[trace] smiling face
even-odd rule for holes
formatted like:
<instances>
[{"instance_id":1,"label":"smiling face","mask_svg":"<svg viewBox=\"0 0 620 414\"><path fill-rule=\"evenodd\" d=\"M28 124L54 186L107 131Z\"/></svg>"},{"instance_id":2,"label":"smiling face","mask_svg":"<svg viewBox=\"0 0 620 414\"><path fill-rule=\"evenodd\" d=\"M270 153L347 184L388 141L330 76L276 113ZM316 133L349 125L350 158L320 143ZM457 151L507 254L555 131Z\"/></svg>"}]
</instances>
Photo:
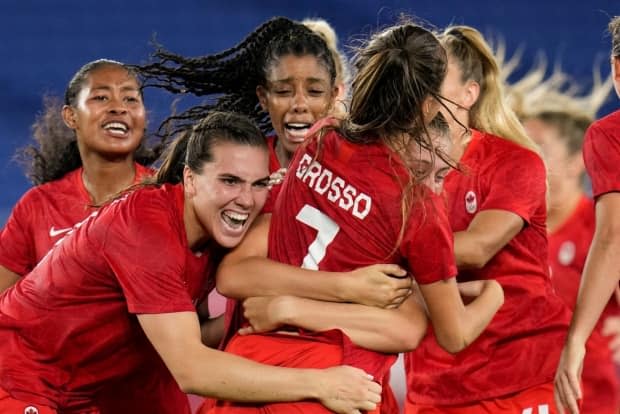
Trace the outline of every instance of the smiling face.
<instances>
[{"instance_id":1,"label":"smiling face","mask_svg":"<svg viewBox=\"0 0 620 414\"><path fill-rule=\"evenodd\" d=\"M188 234L198 234L198 239L211 237L220 245L227 248L235 247L240 241L253 221L262 209L268 194L268 151L264 148L225 142L214 144L212 151L213 159L203 165L199 174L185 167L184 180L186 195L185 221Z\"/></svg>"},{"instance_id":2,"label":"smiling face","mask_svg":"<svg viewBox=\"0 0 620 414\"><path fill-rule=\"evenodd\" d=\"M108 64L94 69L87 77L73 105L64 105L63 110L63 117L67 126L75 131L81 154L86 155L94 153L106 158L112 158L125 157L133 153L139 146L143 136L146 122L145 110L138 82L134 76L124 68L118 65Z\"/></svg>"},{"instance_id":3,"label":"smiling face","mask_svg":"<svg viewBox=\"0 0 620 414\"><path fill-rule=\"evenodd\" d=\"M292 154L303 141L310 127L319 119L327 115L330 108L334 105L337 89L332 82L328 71L315 56L309 55L297 56L289 54L281 57L270 67L266 77L268 85L257 87L257 93L262 108L269 113L273 128L278 138L278 143L288 154Z\"/></svg>"}]
</instances>

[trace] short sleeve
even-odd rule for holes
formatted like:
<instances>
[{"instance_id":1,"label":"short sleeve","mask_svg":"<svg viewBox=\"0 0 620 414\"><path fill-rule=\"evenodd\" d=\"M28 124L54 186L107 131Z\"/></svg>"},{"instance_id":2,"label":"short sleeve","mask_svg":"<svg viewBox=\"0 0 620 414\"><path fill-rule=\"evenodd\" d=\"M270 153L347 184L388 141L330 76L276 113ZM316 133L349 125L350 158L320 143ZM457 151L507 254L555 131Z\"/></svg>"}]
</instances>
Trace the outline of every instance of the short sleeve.
<instances>
[{"instance_id":1,"label":"short sleeve","mask_svg":"<svg viewBox=\"0 0 620 414\"><path fill-rule=\"evenodd\" d=\"M425 195L425 200L414 203L401 246L401 253L407 260L408 266L416 281L420 284L426 284L454 277L457 273L454 252L453 237L448 218L444 201L430 192Z\"/></svg>"},{"instance_id":2,"label":"short sleeve","mask_svg":"<svg viewBox=\"0 0 620 414\"><path fill-rule=\"evenodd\" d=\"M30 272L36 265L35 243L32 228L32 221L35 217L36 199L31 189L17 203L11 213L5 226L0 234L0 265L17 274L23 276Z\"/></svg>"},{"instance_id":3,"label":"short sleeve","mask_svg":"<svg viewBox=\"0 0 620 414\"><path fill-rule=\"evenodd\" d=\"M520 216L528 224L535 212L540 208L541 200L545 200L546 194L546 173L544 164L541 158L533 152L516 146L513 153L495 157L483 167L480 174L482 186L483 200L478 211L494 209L512 212Z\"/></svg>"},{"instance_id":4,"label":"short sleeve","mask_svg":"<svg viewBox=\"0 0 620 414\"><path fill-rule=\"evenodd\" d=\"M585 166L592 183L593 196L597 197L606 193L620 191L620 131L618 131L618 136L612 136L609 132L596 123L589 127L586 133L583 146L583 157Z\"/></svg>"},{"instance_id":5,"label":"short sleeve","mask_svg":"<svg viewBox=\"0 0 620 414\"><path fill-rule=\"evenodd\" d=\"M195 311L184 280L187 248L181 239L185 234L179 229L183 222L172 212L173 200L166 200L158 195L139 194L135 197L131 197L118 206L114 219L110 221L104 238L103 253L107 262L116 276L125 296L129 312L137 314L147 313L167 313L187 311Z\"/></svg>"}]
</instances>

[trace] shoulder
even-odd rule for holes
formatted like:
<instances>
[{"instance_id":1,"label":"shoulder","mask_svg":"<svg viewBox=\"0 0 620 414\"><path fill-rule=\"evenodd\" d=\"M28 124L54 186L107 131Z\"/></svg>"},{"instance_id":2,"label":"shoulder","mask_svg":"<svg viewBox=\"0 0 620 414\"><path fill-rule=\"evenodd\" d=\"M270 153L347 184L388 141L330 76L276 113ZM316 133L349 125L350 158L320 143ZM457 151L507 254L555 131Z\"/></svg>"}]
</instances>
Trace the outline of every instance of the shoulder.
<instances>
[{"instance_id":1,"label":"shoulder","mask_svg":"<svg viewBox=\"0 0 620 414\"><path fill-rule=\"evenodd\" d=\"M154 186L147 186L136 189L119 197L100 209L97 218L93 224L93 229L109 241L115 238L121 241L134 240L147 240L152 244L160 244L177 234L184 233L182 212L183 210L182 203L179 199L183 194L181 185L165 185L160 187Z\"/></svg>"},{"instance_id":2,"label":"shoulder","mask_svg":"<svg viewBox=\"0 0 620 414\"><path fill-rule=\"evenodd\" d=\"M148 211L160 215L168 215L170 211L174 210L180 193L182 194L182 185L170 185L166 184L161 186L149 185L135 189L122 196L118 199L113 201L112 204L119 204L118 208L133 209L137 209L141 213Z\"/></svg>"},{"instance_id":3,"label":"shoulder","mask_svg":"<svg viewBox=\"0 0 620 414\"><path fill-rule=\"evenodd\" d=\"M35 207L39 209L45 206L50 202L56 200L64 200L78 193L74 181L77 170L68 173L64 176L62 178L38 185L27 190L18 202L16 206L24 207L31 206Z\"/></svg>"},{"instance_id":4,"label":"shoulder","mask_svg":"<svg viewBox=\"0 0 620 414\"><path fill-rule=\"evenodd\" d=\"M615 138L616 140L620 141L620 109L592 123L588 128L586 132L586 142L597 141L601 139Z\"/></svg>"},{"instance_id":5,"label":"shoulder","mask_svg":"<svg viewBox=\"0 0 620 414\"><path fill-rule=\"evenodd\" d=\"M544 163L540 155L533 151L505 138L490 134L485 133L481 133L480 138L480 146L482 151L484 151L490 164L495 164L499 163L508 164L512 166L522 166L535 167L544 169Z\"/></svg>"},{"instance_id":6,"label":"shoulder","mask_svg":"<svg viewBox=\"0 0 620 414\"><path fill-rule=\"evenodd\" d=\"M620 110L619 110L607 115L592 123L589 129L599 129L603 130L612 129L616 131L620 129Z\"/></svg>"}]
</instances>

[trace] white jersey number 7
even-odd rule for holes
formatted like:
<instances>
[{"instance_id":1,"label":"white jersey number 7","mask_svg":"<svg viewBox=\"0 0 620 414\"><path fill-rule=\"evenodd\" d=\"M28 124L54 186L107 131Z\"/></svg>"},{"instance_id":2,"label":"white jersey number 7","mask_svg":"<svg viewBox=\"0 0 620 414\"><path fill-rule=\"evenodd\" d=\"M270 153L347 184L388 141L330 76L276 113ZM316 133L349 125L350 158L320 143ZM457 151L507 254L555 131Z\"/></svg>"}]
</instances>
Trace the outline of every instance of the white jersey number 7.
<instances>
[{"instance_id":1,"label":"white jersey number 7","mask_svg":"<svg viewBox=\"0 0 620 414\"><path fill-rule=\"evenodd\" d=\"M316 208L306 204L297 214L296 219L314 229L318 231L315 239L308 248L308 252L303 261L302 267L307 269L318 270L320 261L325 257L327 247L332 242L339 231L339 225L329 217Z\"/></svg>"}]
</instances>

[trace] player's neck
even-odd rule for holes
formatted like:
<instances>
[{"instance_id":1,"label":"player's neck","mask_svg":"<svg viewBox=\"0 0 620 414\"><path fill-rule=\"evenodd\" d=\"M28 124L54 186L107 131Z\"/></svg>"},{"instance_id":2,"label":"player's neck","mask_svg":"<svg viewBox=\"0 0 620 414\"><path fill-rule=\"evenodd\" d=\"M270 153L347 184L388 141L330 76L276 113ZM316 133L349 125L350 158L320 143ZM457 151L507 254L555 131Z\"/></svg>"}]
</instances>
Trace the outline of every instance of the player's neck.
<instances>
[{"instance_id":1,"label":"player's neck","mask_svg":"<svg viewBox=\"0 0 620 414\"><path fill-rule=\"evenodd\" d=\"M90 159L83 163L82 181L91 198L92 205L101 205L125 189L133 184L136 172L134 163L132 159L128 158L123 160L113 161L106 161L99 159Z\"/></svg>"},{"instance_id":2,"label":"player's neck","mask_svg":"<svg viewBox=\"0 0 620 414\"><path fill-rule=\"evenodd\" d=\"M287 151L282 144L278 141L276 145L275 151L276 155L281 167L286 169L289 165L291 161L293 154Z\"/></svg>"},{"instance_id":3,"label":"player's neck","mask_svg":"<svg viewBox=\"0 0 620 414\"><path fill-rule=\"evenodd\" d=\"M183 222L185 229L186 237L189 249L195 252L201 251L204 247L210 238L210 236L207 232L197 216L194 206L191 200L185 194L183 210Z\"/></svg>"}]
</instances>

